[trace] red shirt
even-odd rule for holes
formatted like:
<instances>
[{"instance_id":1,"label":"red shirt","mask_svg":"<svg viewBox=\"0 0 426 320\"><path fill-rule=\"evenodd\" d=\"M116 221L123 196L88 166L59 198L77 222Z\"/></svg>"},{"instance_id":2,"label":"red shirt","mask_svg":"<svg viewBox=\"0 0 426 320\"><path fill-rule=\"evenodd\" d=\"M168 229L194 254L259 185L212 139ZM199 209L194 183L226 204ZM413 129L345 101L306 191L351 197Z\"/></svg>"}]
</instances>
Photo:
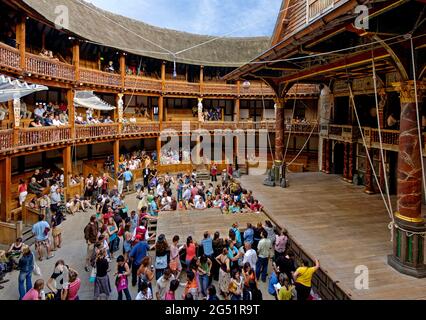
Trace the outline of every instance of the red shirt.
<instances>
[{"instance_id":1,"label":"red shirt","mask_svg":"<svg viewBox=\"0 0 426 320\"><path fill-rule=\"evenodd\" d=\"M108 224L108 221L110 217L113 217L113 213L112 212L108 212L103 215L104 224Z\"/></svg>"},{"instance_id":2,"label":"red shirt","mask_svg":"<svg viewBox=\"0 0 426 320\"><path fill-rule=\"evenodd\" d=\"M192 260L192 258L194 258L196 254L196 247L194 243L190 243L190 244L191 245L187 246L186 251L186 260Z\"/></svg>"}]
</instances>

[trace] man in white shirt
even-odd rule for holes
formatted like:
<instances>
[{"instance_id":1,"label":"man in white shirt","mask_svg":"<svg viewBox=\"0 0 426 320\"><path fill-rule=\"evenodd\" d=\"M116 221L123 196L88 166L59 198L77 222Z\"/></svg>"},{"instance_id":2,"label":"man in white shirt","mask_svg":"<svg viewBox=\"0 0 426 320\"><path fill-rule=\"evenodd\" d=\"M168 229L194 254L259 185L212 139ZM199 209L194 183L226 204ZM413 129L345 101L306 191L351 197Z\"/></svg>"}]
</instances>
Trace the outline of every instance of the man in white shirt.
<instances>
[{"instance_id":1,"label":"man in white shirt","mask_svg":"<svg viewBox=\"0 0 426 320\"><path fill-rule=\"evenodd\" d=\"M42 105L37 103L36 105L37 105L36 109L34 110L34 114L38 117L43 118L44 115L46 111L42 106Z\"/></svg>"},{"instance_id":2,"label":"man in white shirt","mask_svg":"<svg viewBox=\"0 0 426 320\"><path fill-rule=\"evenodd\" d=\"M195 206L195 208L199 210L202 210L206 209L206 205L202 198L201 197L197 200L199 201L196 201Z\"/></svg>"},{"instance_id":3,"label":"man in white shirt","mask_svg":"<svg viewBox=\"0 0 426 320\"><path fill-rule=\"evenodd\" d=\"M175 278L170 269L166 269L161 277L157 280L156 285L156 296L157 300L165 300L166 293L169 291L171 281L175 280Z\"/></svg>"},{"instance_id":4,"label":"man in white shirt","mask_svg":"<svg viewBox=\"0 0 426 320\"><path fill-rule=\"evenodd\" d=\"M56 126L62 126L65 124L61 122L59 118L59 115L55 114L54 119L52 121L53 125Z\"/></svg>"},{"instance_id":5,"label":"man in white shirt","mask_svg":"<svg viewBox=\"0 0 426 320\"><path fill-rule=\"evenodd\" d=\"M245 242L245 244L244 244L246 252L245 252L243 261L243 265L248 262L253 270L255 271L256 269L257 258L257 254L255 250L253 249L252 248L250 243L249 242Z\"/></svg>"}]
</instances>

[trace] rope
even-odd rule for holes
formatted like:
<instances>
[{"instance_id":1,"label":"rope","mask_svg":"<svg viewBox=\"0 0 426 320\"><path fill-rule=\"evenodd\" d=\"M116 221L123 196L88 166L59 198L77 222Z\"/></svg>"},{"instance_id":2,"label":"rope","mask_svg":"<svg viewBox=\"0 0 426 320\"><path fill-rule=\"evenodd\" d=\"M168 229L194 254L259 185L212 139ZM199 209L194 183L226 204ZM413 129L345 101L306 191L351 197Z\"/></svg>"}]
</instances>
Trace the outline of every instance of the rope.
<instances>
[{"instance_id":1,"label":"rope","mask_svg":"<svg viewBox=\"0 0 426 320\"><path fill-rule=\"evenodd\" d=\"M304 144L298 153L294 158L294 159L290 161L287 165L287 167L294 163L303 151L307 145L314 132L318 125L318 123L316 123L313 127L309 135Z\"/></svg>"},{"instance_id":2,"label":"rope","mask_svg":"<svg viewBox=\"0 0 426 320\"><path fill-rule=\"evenodd\" d=\"M393 211L389 190L389 188L387 175L385 162L384 155L382 139L381 132L381 128L379 112L379 106L377 94L377 81L375 64L374 59L374 52L372 51L373 83L374 84L376 109L377 117L378 131L380 148L381 156L381 160L383 168L383 172L384 176L386 192L390 209L392 213Z\"/></svg>"},{"instance_id":3,"label":"rope","mask_svg":"<svg viewBox=\"0 0 426 320\"><path fill-rule=\"evenodd\" d=\"M272 146L269 135L269 132L267 132L267 138L268 144L270 151L273 162L274 164L275 162L275 160L274 155L272 151ZM263 91L263 82L261 82L261 93L263 109L263 114L265 114L265 109L266 111L264 98Z\"/></svg>"}]
</instances>

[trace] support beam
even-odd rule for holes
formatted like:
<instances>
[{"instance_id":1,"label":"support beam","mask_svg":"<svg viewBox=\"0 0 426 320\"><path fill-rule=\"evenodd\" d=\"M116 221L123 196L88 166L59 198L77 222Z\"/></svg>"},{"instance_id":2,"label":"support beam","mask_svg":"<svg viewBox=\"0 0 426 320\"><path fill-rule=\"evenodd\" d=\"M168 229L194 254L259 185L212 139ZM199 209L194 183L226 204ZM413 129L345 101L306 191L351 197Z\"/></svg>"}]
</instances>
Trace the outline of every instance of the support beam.
<instances>
[{"instance_id":1,"label":"support beam","mask_svg":"<svg viewBox=\"0 0 426 320\"><path fill-rule=\"evenodd\" d=\"M75 72L75 78L77 82L79 81L80 77L80 45L78 41L73 42L72 51L73 64Z\"/></svg>"},{"instance_id":2,"label":"support beam","mask_svg":"<svg viewBox=\"0 0 426 320\"><path fill-rule=\"evenodd\" d=\"M12 182L12 178L11 157L6 157L0 161L0 217L0 221L5 222L10 221L11 217L11 210L12 192L11 188Z\"/></svg>"},{"instance_id":3,"label":"support beam","mask_svg":"<svg viewBox=\"0 0 426 320\"><path fill-rule=\"evenodd\" d=\"M66 97L67 95L67 106L68 112L69 124L71 128L71 139L75 139L75 117L74 98L74 90L72 89L68 89L67 92Z\"/></svg>"},{"instance_id":4,"label":"support beam","mask_svg":"<svg viewBox=\"0 0 426 320\"><path fill-rule=\"evenodd\" d=\"M121 86L123 90L125 90L125 86L126 68L126 57L125 53L122 53L120 56L120 68L121 82Z\"/></svg>"},{"instance_id":5,"label":"support beam","mask_svg":"<svg viewBox=\"0 0 426 320\"><path fill-rule=\"evenodd\" d=\"M366 157L365 160L365 166L366 170L364 179L364 183L365 187L364 192L368 194L374 194L373 175L373 170L368 159L368 157ZM373 154L371 150L372 149L367 149L367 151L370 155L370 156L373 161Z\"/></svg>"},{"instance_id":6,"label":"support beam","mask_svg":"<svg viewBox=\"0 0 426 320\"><path fill-rule=\"evenodd\" d=\"M113 146L114 164L114 174L116 181L117 179L117 174L119 170L120 154L120 142L119 140L115 140ZM117 180L116 183L117 185Z\"/></svg>"},{"instance_id":7,"label":"support beam","mask_svg":"<svg viewBox=\"0 0 426 320\"><path fill-rule=\"evenodd\" d=\"M235 101L235 116L234 123L236 123L238 125L240 121L240 100L238 97Z\"/></svg>"},{"instance_id":8,"label":"support beam","mask_svg":"<svg viewBox=\"0 0 426 320\"><path fill-rule=\"evenodd\" d=\"M64 148L62 154L63 159L64 177L64 187L69 187L70 185L70 181L69 177L71 173L72 175L72 159L71 146L68 146Z\"/></svg>"},{"instance_id":9,"label":"support beam","mask_svg":"<svg viewBox=\"0 0 426 320\"><path fill-rule=\"evenodd\" d=\"M158 117L159 119L160 131L164 130L163 129L164 111L164 98L162 94L158 99L158 105L159 113Z\"/></svg>"},{"instance_id":10,"label":"support beam","mask_svg":"<svg viewBox=\"0 0 426 320\"><path fill-rule=\"evenodd\" d=\"M21 68L23 72L26 68L26 62L25 58L26 50L26 16L22 16L20 17L16 27L16 39L17 47L19 51L20 55L20 68Z\"/></svg>"},{"instance_id":11,"label":"support beam","mask_svg":"<svg viewBox=\"0 0 426 320\"><path fill-rule=\"evenodd\" d=\"M276 112L276 125L275 152L275 159L276 161L282 163L280 164L281 166L284 160L283 158L284 146L284 108L285 100L283 99L276 98L275 100Z\"/></svg>"}]
</instances>

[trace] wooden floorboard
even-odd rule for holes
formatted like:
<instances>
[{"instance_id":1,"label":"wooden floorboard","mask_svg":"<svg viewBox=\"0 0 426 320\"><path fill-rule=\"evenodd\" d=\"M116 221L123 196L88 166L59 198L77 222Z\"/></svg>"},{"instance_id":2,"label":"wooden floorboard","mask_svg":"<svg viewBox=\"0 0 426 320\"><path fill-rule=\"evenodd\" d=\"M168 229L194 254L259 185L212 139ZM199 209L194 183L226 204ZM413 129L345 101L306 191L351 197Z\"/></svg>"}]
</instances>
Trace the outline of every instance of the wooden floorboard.
<instances>
[{"instance_id":1,"label":"wooden floorboard","mask_svg":"<svg viewBox=\"0 0 426 320\"><path fill-rule=\"evenodd\" d=\"M266 208L268 214L282 226L287 228L292 237L301 245L306 252L320 260L323 270L327 272L333 280L338 281L346 292L350 293L353 299L426 299L426 279L418 279L400 274L387 264L387 256L392 250L391 236L388 227L390 220L380 195L368 195L363 192L363 188L345 182L338 176L319 173L295 173L289 175L290 187L285 189L277 187L273 188L263 185L264 176L243 176L241 180L244 186L254 191L255 195ZM355 290L355 279L358 275L354 272L357 265L364 265L368 267L369 273L369 290ZM393 210L396 210L396 199L392 197Z\"/></svg>"}]
</instances>

